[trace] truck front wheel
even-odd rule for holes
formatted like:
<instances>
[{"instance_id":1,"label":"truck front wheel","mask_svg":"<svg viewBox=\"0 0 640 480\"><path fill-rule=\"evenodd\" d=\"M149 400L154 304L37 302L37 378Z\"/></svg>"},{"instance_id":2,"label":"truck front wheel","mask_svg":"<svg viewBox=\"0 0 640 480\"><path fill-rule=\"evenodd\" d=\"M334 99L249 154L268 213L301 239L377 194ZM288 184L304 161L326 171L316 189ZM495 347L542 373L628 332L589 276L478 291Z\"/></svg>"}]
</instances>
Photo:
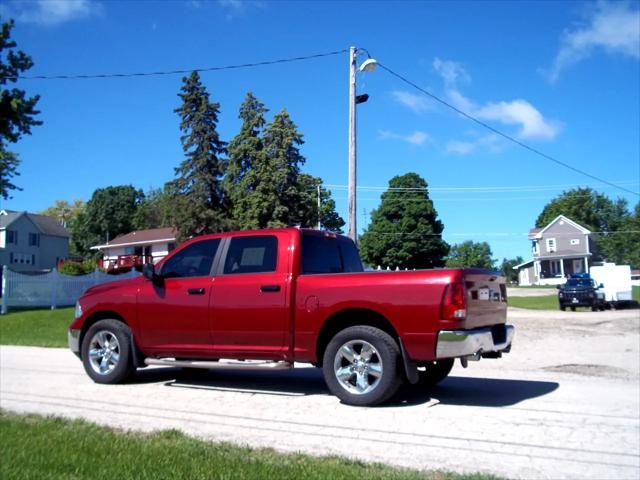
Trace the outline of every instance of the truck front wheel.
<instances>
[{"instance_id":1,"label":"truck front wheel","mask_svg":"<svg viewBox=\"0 0 640 480\"><path fill-rule=\"evenodd\" d=\"M121 382L134 373L131 344L131 332L127 325L117 320L108 319L99 321L89 328L82 341L81 356L84 368L88 375L97 383L113 384Z\"/></svg>"},{"instance_id":2,"label":"truck front wheel","mask_svg":"<svg viewBox=\"0 0 640 480\"><path fill-rule=\"evenodd\" d=\"M329 390L346 404L361 406L371 406L384 402L396 393L401 383L400 364L400 353L398 345L392 337L382 330L368 326L354 326L341 331L334 336L326 348L323 359L323 374Z\"/></svg>"}]
</instances>

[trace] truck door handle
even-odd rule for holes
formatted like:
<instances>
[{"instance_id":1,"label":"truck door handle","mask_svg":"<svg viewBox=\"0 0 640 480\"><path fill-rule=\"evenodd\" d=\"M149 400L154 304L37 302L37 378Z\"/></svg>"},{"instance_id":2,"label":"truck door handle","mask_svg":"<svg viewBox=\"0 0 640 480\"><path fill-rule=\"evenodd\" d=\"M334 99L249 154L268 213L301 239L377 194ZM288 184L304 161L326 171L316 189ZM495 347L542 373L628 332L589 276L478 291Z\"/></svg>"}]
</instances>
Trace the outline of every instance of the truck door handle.
<instances>
[{"instance_id":1,"label":"truck door handle","mask_svg":"<svg viewBox=\"0 0 640 480\"><path fill-rule=\"evenodd\" d=\"M189 295L203 295L205 292L205 288L189 288L187 291Z\"/></svg>"},{"instance_id":2,"label":"truck door handle","mask_svg":"<svg viewBox=\"0 0 640 480\"><path fill-rule=\"evenodd\" d=\"M282 288L278 285L264 285L260 287L260 291L263 292L279 292L281 289Z\"/></svg>"}]
</instances>

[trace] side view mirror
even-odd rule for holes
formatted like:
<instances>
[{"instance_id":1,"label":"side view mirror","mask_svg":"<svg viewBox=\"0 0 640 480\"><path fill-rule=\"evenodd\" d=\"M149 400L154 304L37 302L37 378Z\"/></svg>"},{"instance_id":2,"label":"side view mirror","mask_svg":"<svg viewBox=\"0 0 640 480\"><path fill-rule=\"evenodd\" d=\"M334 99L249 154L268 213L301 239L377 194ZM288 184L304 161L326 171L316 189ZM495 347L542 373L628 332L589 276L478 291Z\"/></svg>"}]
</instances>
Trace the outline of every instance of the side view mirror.
<instances>
[{"instance_id":1,"label":"side view mirror","mask_svg":"<svg viewBox=\"0 0 640 480\"><path fill-rule=\"evenodd\" d=\"M604 286L601 282L598 287L599 288L604 288Z\"/></svg>"},{"instance_id":2,"label":"side view mirror","mask_svg":"<svg viewBox=\"0 0 640 480\"><path fill-rule=\"evenodd\" d=\"M561 285L556 285L556 287L555 288L559 290L561 289Z\"/></svg>"},{"instance_id":3,"label":"side view mirror","mask_svg":"<svg viewBox=\"0 0 640 480\"><path fill-rule=\"evenodd\" d=\"M142 276L151 281L156 285L162 285L162 277L155 272L155 268L153 264L149 263L143 265L142 270Z\"/></svg>"}]
</instances>

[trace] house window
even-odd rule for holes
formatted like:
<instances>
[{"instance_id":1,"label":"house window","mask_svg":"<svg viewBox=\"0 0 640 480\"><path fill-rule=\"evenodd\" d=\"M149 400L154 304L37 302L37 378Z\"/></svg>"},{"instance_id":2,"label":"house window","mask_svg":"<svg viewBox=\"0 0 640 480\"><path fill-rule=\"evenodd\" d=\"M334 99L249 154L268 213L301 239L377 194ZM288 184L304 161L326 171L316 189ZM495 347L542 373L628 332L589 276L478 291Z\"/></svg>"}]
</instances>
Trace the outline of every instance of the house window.
<instances>
[{"instance_id":1,"label":"house window","mask_svg":"<svg viewBox=\"0 0 640 480\"><path fill-rule=\"evenodd\" d=\"M580 244L580 240L578 239L571 239L570 242L571 245L578 245Z\"/></svg>"},{"instance_id":2,"label":"house window","mask_svg":"<svg viewBox=\"0 0 640 480\"><path fill-rule=\"evenodd\" d=\"M554 276L558 276L561 272L560 261L558 260L554 260L549 262L551 273Z\"/></svg>"},{"instance_id":3,"label":"house window","mask_svg":"<svg viewBox=\"0 0 640 480\"><path fill-rule=\"evenodd\" d=\"M538 248L538 242L534 240L533 242L532 240L532 250L533 254L537 254L539 253Z\"/></svg>"},{"instance_id":4,"label":"house window","mask_svg":"<svg viewBox=\"0 0 640 480\"><path fill-rule=\"evenodd\" d=\"M6 233L6 240L7 244L16 244L17 246L18 240L18 232L14 230L7 230Z\"/></svg>"},{"instance_id":5,"label":"house window","mask_svg":"<svg viewBox=\"0 0 640 480\"><path fill-rule=\"evenodd\" d=\"M547 240L546 238L546 244L547 250L550 254L551 253L556 251L556 242L555 238L548 238Z\"/></svg>"},{"instance_id":6,"label":"house window","mask_svg":"<svg viewBox=\"0 0 640 480\"><path fill-rule=\"evenodd\" d=\"M169 252L173 251L176 247L176 244L173 242L169 243L168 242L168 246L167 251Z\"/></svg>"},{"instance_id":7,"label":"house window","mask_svg":"<svg viewBox=\"0 0 640 480\"><path fill-rule=\"evenodd\" d=\"M32 254L31 257L31 264L34 265L35 265L35 254Z\"/></svg>"},{"instance_id":8,"label":"house window","mask_svg":"<svg viewBox=\"0 0 640 480\"><path fill-rule=\"evenodd\" d=\"M14 253L12 252L10 252L10 256L9 263L14 263Z\"/></svg>"},{"instance_id":9,"label":"house window","mask_svg":"<svg viewBox=\"0 0 640 480\"><path fill-rule=\"evenodd\" d=\"M39 247L40 245L40 235L36 233L29 233L28 240L28 245L30 246L34 246Z\"/></svg>"}]
</instances>

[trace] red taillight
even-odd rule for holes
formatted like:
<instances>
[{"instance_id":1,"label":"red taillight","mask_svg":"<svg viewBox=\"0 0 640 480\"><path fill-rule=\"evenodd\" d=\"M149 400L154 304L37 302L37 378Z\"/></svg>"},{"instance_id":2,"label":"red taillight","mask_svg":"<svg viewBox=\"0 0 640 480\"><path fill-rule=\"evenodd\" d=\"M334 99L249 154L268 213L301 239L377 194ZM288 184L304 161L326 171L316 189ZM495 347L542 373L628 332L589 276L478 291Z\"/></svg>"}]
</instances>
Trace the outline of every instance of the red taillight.
<instances>
[{"instance_id":1,"label":"red taillight","mask_svg":"<svg viewBox=\"0 0 640 480\"><path fill-rule=\"evenodd\" d=\"M466 316L466 293L464 283L454 283L448 285L445 290L442 301L442 318L449 320L463 320Z\"/></svg>"}]
</instances>

